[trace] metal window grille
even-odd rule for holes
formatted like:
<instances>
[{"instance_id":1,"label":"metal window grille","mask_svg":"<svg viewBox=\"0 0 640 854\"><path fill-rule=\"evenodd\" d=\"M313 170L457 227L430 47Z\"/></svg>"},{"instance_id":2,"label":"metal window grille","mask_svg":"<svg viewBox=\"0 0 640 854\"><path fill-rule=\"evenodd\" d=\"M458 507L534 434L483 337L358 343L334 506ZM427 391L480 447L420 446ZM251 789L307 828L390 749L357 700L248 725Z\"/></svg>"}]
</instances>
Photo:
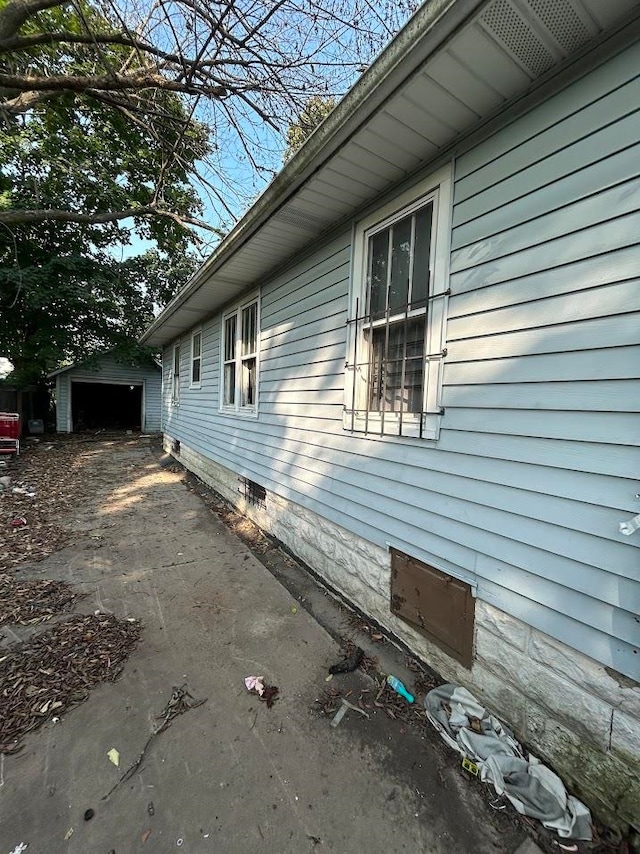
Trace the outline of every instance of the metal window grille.
<instances>
[{"instance_id":1,"label":"metal window grille","mask_svg":"<svg viewBox=\"0 0 640 854\"><path fill-rule=\"evenodd\" d=\"M351 326L351 349L346 366L352 380L350 413L352 430L368 432L415 435L422 437L428 402L435 399L428 386L433 381L434 371L430 370L429 360L442 358L443 352L429 353L431 312L433 300L447 296L444 292L434 294L434 276L437 193L419 200L399 214L376 225L364 233L366 268L366 298L356 300L355 315L346 322Z\"/></svg>"},{"instance_id":2,"label":"metal window grille","mask_svg":"<svg viewBox=\"0 0 640 854\"><path fill-rule=\"evenodd\" d=\"M393 417L398 422L392 433L402 436L406 433L407 421L418 424L418 435L422 439L425 415L444 413L442 409L430 410L425 408L428 392L429 373L426 369L427 360L442 359L446 354L446 349L431 353L427 352L429 305L433 300L443 298L449 294L449 290L426 297L426 309L419 312L409 303L394 311L393 318L388 305L382 318L369 312L360 313L360 299L356 300L355 316L347 320L347 324L353 327L352 348L346 367L352 378L350 406L345 409L351 417L351 432L355 431L357 419L364 422L364 433L385 433L385 418Z\"/></svg>"}]
</instances>

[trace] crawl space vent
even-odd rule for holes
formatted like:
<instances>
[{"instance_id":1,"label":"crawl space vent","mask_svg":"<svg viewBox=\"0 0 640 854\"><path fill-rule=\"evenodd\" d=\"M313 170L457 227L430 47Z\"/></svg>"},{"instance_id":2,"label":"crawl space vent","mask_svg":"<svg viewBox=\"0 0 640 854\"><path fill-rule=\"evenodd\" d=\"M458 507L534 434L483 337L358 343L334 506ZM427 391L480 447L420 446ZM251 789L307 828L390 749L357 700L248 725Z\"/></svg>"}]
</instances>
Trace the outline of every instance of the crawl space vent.
<instances>
[{"instance_id":1,"label":"crawl space vent","mask_svg":"<svg viewBox=\"0 0 640 854\"><path fill-rule=\"evenodd\" d=\"M475 608L475 602L470 585L459 579L447 574L404 553L391 548L391 612L406 622L452 657L470 669L472 663Z\"/></svg>"},{"instance_id":2,"label":"crawl space vent","mask_svg":"<svg viewBox=\"0 0 640 854\"><path fill-rule=\"evenodd\" d=\"M262 486L245 477L239 479L242 486L240 490L239 490L247 502L251 505L264 508L266 507L266 489Z\"/></svg>"}]
</instances>

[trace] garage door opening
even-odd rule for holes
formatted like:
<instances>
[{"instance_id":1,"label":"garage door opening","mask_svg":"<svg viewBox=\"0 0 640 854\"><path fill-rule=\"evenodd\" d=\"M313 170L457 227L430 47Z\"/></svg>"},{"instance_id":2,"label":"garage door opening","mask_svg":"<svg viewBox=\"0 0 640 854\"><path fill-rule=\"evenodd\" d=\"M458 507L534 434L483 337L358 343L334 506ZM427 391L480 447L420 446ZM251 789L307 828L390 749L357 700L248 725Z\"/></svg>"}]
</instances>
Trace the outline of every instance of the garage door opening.
<instances>
[{"instance_id":1,"label":"garage door opening","mask_svg":"<svg viewBox=\"0 0 640 854\"><path fill-rule=\"evenodd\" d=\"M143 385L76 382L71 383L72 403L72 429L76 432L99 429L114 430L141 430L142 418L142 399Z\"/></svg>"}]
</instances>

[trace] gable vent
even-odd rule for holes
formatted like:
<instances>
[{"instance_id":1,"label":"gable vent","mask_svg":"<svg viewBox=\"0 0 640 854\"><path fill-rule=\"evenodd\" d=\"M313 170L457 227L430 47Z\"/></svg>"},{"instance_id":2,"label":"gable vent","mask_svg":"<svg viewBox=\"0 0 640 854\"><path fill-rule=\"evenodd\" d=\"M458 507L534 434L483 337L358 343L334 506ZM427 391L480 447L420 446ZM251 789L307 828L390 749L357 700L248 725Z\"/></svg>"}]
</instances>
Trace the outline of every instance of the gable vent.
<instances>
[{"instance_id":1,"label":"gable vent","mask_svg":"<svg viewBox=\"0 0 640 854\"><path fill-rule=\"evenodd\" d=\"M547 48L508 0L496 0L481 16L479 20L483 27L500 43L506 48L519 63L534 79L548 70L555 64L556 60L551 50ZM561 0L556 0L557 4L562 5Z\"/></svg>"}]
</instances>

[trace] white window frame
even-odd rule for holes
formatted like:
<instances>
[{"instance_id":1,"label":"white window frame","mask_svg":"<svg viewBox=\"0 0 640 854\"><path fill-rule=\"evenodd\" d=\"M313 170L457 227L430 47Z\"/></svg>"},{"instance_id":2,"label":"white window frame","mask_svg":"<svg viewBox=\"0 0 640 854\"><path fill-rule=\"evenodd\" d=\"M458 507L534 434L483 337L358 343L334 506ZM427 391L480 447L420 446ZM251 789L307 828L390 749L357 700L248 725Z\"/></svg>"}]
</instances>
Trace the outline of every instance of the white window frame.
<instances>
[{"instance_id":1,"label":"white window frame","mask_svg":"<svg viewBox=\"0 0 640 854\"><path fill-rule=\"evenodd\" d=\"M370 438L399 436L434 440L439 437L441 417L441 393L448 299L451 225L452 217L452 168L451 164L424 179L354 225L349 317L355 319L367 303L367 288L368 240L371 235L386 228L433 201L434 207L430 261L430 276L426 307L427 317L423 387L423 404L422 425L419 413L368 410L371 379L363 364L369 356L360 357L369 347L364 331L364 325L353 320L348 326L343 429L366 434ZM354 352L359 354L354 366Z\"/></svg>"},{"instance_id":2,"label":"white window frame","mask_svg":"<svg viewBox=\"0 0 640 854\"><path fill-rule=\"evenodd\" d=\"M199 328L192 331L191 337L190 358L190 388L195 389L200 389L202 382L202 345L203 340L202 329ZM194 381L193 376L195 362L198 362L199 370L199 377L198 381ZM197 336L199 336L199 354L196 356L194 352L194 344Z\"/></svg>"},{"instance_id":3,"label":"white window frame","mask_svg":"<svg viewBox=\"0 0 640 854\"><path fill-rule=\"evenodd\" d=\"M180 341L174 344L172 350L171 384L171 404L174 406L179 406L180 400L180 374L181 352ZM177 358L177 371L176 368L176 356Z\"/></svg>"},{"instance_id":4,"label":"white window frame","mask_svg":"<svg viewBox=\"0 0 640 854\"><path fill-rule=\"evenodd\" d=\"M260 359L260 329L261 307L260 292L254 292L222 314L221 323L219 412L236 415L244 417L257 418L258 414ZM242 311L256 304L256 350L250 353L242 354ZM243 367L245 363L251 359L255 359L255 377L254 404L242 404L242 393L245 374ZM225 404L224 400L225 384L225 364L233 364L235 368L234 399L233 404ZM231 359L225 360L226 328L227 320L235 316L235 330L234 353Z\"/></svg>"}]
</instances>

